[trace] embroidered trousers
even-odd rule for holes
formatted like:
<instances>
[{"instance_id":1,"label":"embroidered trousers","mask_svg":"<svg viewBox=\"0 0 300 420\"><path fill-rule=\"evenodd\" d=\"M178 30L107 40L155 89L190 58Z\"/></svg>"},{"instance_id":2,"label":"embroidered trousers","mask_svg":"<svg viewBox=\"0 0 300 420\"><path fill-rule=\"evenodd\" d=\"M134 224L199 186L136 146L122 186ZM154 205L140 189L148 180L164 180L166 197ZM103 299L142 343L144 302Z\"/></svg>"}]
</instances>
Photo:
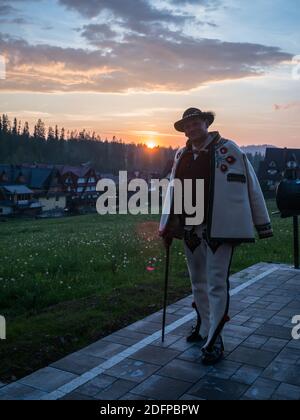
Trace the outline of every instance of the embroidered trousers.
<instances>
[{"instance_id":1,"label":"embroidered trousers","mask_svg":"<svg viewBox=\"0 0 300 420\"><path fill-rule=\"evenodd\" d=\"M184 246L194 299L196 305L201 318L201 324L200 333L202 337L207 338L207 343L203 346L208 350L212 349L214 345L222 335L222 331L226 322L229 320L228 316L230 299L229 292L230 287L229 282L229 277L234 248L234 245L230 243L214 244L208 244L206 236L206 223L193 228L192 230L186 230L184 241Z\"/></svg>"}]
</instances>

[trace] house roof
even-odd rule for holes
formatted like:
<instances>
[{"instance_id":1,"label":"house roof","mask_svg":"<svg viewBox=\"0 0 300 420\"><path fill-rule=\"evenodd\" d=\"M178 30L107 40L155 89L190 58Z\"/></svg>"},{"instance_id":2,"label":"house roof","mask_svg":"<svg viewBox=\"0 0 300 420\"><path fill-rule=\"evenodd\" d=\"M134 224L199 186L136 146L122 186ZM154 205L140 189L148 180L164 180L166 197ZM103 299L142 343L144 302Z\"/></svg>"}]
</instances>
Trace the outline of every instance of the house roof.
<instances>
[{"instance_id":1,"label":"house roof","mask_svg":"<svg viewBox=\"0 0 300 420\"><path fill-rule=\"evenodd\" d=\"M4 185L3 188L8 192L12 194L16 193L19 194L33 194L33 191L29 189L29 188L24 185Z\"/></svg>"},{"instance_id":2,"label":"house roof","mask_svg":"<svg viewBox=\"0 0 300 420\"><path fill-rule=\"evenodd\" d=\"M258 177L260 180L267 179L279 180L282 179L283 174L286 168L286 162L293 160L293 154L296 158L298 163L298 167L300 167L300 149L268 148L267 147L266 152L265 160L261 162L258 173Z\"/></svg>"},{"instance_id":3,"label":"house roof","mask_svg":"<svg viewBox=\"0 0 300 420\"><path fill-rule=\"evenodd\" d=\"M63 166L57 165L57 168L61 174L62 175L64 175L68 173L72 173L76 175L77 177L82 178L80 177L85 177L87 173L91 171L92 168L88 167L76 166L71 166L67 165Z\"/></svg>"},{"instance_id":4,"label":"house roof","mask_svg":"<svg viewBox=\"0 0 300 420\"><path fill-rule=\"evenodd\" d=\"M30 188L38 189L42 189L43 188L50 183L51 177L53 170L54 169L48 168L32 168L31 171L31 175L30 180L28 184Z\"/></svg>"},{"instance_id":5,"label":"house roof","mask_svg":"<svg viewBox=\"0 0 300 420\"><path fill-rule=\"evenodd\" d=\"M273 160L281 169L285 169L285 162L291 160L292 160L292 156L295 155L297 160L298 160L298 164L300 164L300 149L283 149L271 148L267 148L266 150L266 154L265 161L270 164Z\"/></svg>"}]
</instances>

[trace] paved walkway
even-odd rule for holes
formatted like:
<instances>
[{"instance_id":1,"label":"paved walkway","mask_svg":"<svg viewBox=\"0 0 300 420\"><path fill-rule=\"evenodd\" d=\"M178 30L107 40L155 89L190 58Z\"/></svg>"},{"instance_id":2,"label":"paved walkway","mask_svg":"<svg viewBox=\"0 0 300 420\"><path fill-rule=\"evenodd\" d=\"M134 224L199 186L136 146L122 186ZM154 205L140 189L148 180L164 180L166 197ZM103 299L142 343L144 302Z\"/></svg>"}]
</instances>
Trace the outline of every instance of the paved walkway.
<instances>
[{"instance_id":1,"label":"paved walkway","mask_svg":"<svg viewBox=\"0 0 300 420\"><path fill-rule=\"evenodd\" d=\"M215 399L230 400L283 399L300 400L300 341L293 340L291 334L293 326L291 320L296 315L300 315L300 272L286 265L259 263L231 277L231 322L225 328L226 359L216 367L204 367L200 361L201 354L199 345L186 343L185 337L188 333L194 320L194 313L191 309L192 295L168 307L166 344L161 344L161 328L162 310L121 330L71 355L12 384L0 387L0 399L52 399L143 400L196 400Z\"/></svg>"}]
</instances>

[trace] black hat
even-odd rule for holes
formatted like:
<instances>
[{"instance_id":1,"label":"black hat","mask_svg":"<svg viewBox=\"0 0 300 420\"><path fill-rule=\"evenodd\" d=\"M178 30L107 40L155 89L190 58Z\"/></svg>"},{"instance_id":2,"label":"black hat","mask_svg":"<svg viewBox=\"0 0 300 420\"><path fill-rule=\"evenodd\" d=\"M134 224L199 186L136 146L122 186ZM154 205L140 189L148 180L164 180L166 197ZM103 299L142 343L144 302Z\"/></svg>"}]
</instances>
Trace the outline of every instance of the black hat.
<instances>
[{"instance_id":1,"label":"black hat","mask_svg":"<svg viewBox=\"0 0 300 420\"><path fill-rule=\"evenodd\" d=\"M209 126L213 123L215 118L215 114L212 112L203 112L200 110L196 108L190 108L185 111L181 120L177 121L174 125L175 129L180 132L184 132L183 124L189 119L196 117L200 117L203 119L207 120Z\"/></svg>"}]
</instances>

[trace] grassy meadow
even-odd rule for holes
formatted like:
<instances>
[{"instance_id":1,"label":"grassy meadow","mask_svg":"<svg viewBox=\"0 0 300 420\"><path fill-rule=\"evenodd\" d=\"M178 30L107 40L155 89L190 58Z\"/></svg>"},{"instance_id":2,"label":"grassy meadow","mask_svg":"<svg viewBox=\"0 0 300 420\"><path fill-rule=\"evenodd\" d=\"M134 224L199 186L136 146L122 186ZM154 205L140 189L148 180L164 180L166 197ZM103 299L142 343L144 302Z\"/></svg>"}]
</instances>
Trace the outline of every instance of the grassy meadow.
<instances>
[{"instance_id":1,"label":"grassy meadow","mask_svg":"<svg viewBox=\"0 0 300 420\"><path fill-rule=\"evenodd\" d=\"M102 337L162 308L164 279L164 249L157 234L159 216L87 215L53 220L12 220L0 223L0 314L7 318L7 340L0 342L0 381L8 382L28 374ZM292 220L272 216L275 237L249 245L244 244L236 249L231 269L232 273L239 271L257 262L266 261L293 263L292 232ZM175 240L171 252L172 267L170 277L169 304L191 293L182 242ZM270 213L276 210L275 201L268 201Z\"/></svg>"}]
</instances>

